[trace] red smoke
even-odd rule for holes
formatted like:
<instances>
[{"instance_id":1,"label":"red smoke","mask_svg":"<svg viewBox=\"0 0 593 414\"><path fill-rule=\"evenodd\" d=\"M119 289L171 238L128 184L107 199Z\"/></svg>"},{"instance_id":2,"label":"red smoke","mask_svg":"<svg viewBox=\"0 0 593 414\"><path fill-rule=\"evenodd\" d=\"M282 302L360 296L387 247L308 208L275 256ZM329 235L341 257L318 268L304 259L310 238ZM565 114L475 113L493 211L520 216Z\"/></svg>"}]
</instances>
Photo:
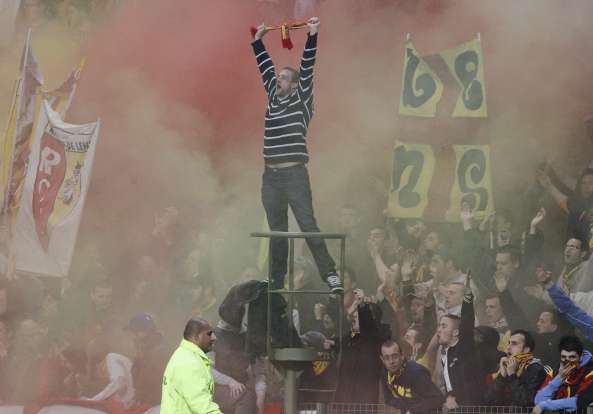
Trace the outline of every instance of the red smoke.
<instances>
[{"instance_id":1,"label":"red smoke","mask_svg":"<svg viewBox=\"0 0 593 414\"><path fill-rule=\"evenodd\" d=\"M255 7L255 2L247 1L218 0L211 2L188 0L167 1L144 0L140 2L130 2L110 24L103 27L89 47L90 54L78 101L92 100L104 103L104 108L108 114L110 97L103 95L102 82L107 74L123 68L137 68L151 80L164 100L186 104L203 113L214 127L215 136L195 138L208 140L213 150L223 147L228 140L243 141L256 134L261 135L257 128L263 123L264 95L250 44L249 27L266 19L263 8ZM274 53L278 47L280 40L269 34L268 46ZM171 128L180 128L172 123ZM274 23L269 16L268 23Z\"/></svg>"},{"instance_id":2,"label":"red smoke","mask_svg":"<svg viewBox=\"0 0 593 414\"><path fill-rule=\"evenodd\" d=\"M439 144L489 142L505 151L504 158L516 156L526 142L518 131L524 130L544 148L561 140L549 127L564 131L566 124L578 131L583 114L592 108L590 93L593 85L591 28L585 17L593 11L593 5L586 0L560 4L553 0L478 2L471 0L440 2L429 0L323 0L318 11L322 23L316 77L316 116L309 133L313 138L328 134L321 140L311 140L313 163L327 153L340 150L348 158L368 154L370 164L383 168L386 180L389 174L390 151L395 138L411 139ZM176 120L175 113L165 114L171 128L180 132L190 147L195 140L207 144L209 156L225 170L221 162L229 153L240 154L261 166L260 152L265 97L250 45L249 27L263 22L273 24L292 19L291 8L253 0L143 0L131 2L98 32L89 46L89 58L77 101L81 106L93 101L104 121L103 138L109 140L109 132L118 125L118 114L111 111L111 90L102 88L105 77L121 68L136 68L150 79L164 101L189 105L204 114L213 127L210 136L199 135ZM484 54L489 119L482 121L453 119L443 104L435 120L401 119L398 112L405 34L410 33L419 53L432 54L455 46L474 37L480 32ZM281 50L279 34L269 33L266 44L277 66L298 64L305 34L304 30L293 33L294 50ZM506 165L501 168L505 185L514 186ZM587 140L573 131L575 142L590 151ZM584 151L575 151L569 157L577 157ZM459 91L448 89L446 93L456 95Z\"/></svg>"}]
</instances>

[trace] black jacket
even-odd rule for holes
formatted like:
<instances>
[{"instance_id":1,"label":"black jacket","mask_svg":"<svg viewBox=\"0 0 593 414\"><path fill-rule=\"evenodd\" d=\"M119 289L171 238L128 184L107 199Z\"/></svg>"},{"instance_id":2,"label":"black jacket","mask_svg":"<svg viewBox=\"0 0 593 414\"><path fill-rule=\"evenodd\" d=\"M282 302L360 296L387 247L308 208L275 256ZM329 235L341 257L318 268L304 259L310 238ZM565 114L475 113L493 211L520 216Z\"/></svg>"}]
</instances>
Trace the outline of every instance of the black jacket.
<instances>
[{"instance_id":1,"label":"black jacket","mask_svg":"<svg viewBox=\"0 0 593 414\"><path fill-rule=\"evenodd\" d=\"M458 343L447 350L447 360L449 376L451 382L452 390L448 395L453 395L459 405L479 405L482 400L485 387L485 382L484 371L479 357L479 353L474 341L474 322L475 316L473 302L473 295L466 295L462 304Z\"/></svg>"},{"instance_id":2,"label":"black jacket","mask_svg":"<svg viewBox=\"0 0 593 414\"><path fill-rule=\"evenodd\" d=\"M381 334L380 321L376 321L370 306L378 305L365 303L358 307L360 333L343 338L341 362L335 399L337 402L378 404L379 379L381 375L380 347L383 340L387 339Z\"/></svg>"},{"instance_id":3,"label":"black jacket","mask_svg":"<svg viewBox=\"0 0 593 414\"><path fill-rule=\"evenodd\" d=\"M546 370L539 360L534 360L525 370L520 377L513 375L505 377L498 375L496 379L488 387L485 396L485 403L489 405L504 406L529 407L534 406L534 399L537 392L547 376Z\"/></svg>"},{"instance_id":4,"label":"black jacket","mask_svg":"<svg viewBox=\"0 0 593 414\"><path fill-rule=\"evenodd\" d=\"M413 361L405 361L403 371L399 377L393 379L390 385L388 372L383 369L382 382L386 404L398 409L403 413L408 411L412 414L423 413L430 413L440 408L445 399L441 392L431 380L429 370Z\"/></svg>"}]
</instances>

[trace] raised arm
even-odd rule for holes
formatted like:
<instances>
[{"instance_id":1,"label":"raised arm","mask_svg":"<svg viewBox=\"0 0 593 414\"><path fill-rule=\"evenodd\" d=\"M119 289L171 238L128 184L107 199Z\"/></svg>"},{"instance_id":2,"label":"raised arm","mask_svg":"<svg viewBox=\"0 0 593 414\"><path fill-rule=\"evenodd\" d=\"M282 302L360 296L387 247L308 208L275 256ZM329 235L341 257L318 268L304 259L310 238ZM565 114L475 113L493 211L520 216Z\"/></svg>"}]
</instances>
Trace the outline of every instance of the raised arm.
<instances>
[{"instance_id":1,"label":"raised arm","mask_svg":"<svg viewBox=\"0 0 593 414\"><path fill-rule=\"evenodd\" d=\"M475 351L474 332L475 313L474 308L474 298L468 283L467 281L461 311L461 316L459 331L459 347L462 353L471 353ZM470 279L468 275L468 282Z\"/></svg>"},{"instance_id":2,"label":"raised arm","mask_svg":"<svg viewBox=\"0 0 593 414\"><path fill-rule=\"evenodd\" d=\"M508 282L504 276L498 272L496 272L494 277L500 303L504 315L511 330L524 329L530 325L519 305L514 300L511 293L507 290Z\"/></svg>"},{"instance_id":3,"label":"raised arm","mask_svg":"<svg viewBox=\"0 0 593 414\"><path fill-rule=\"evenodd\" d=\"M537 171L538 175L537 177L540 184L550 195L562 210L568 212L567 202L568 196L559 190L554 184L551 180L547 173L542 171Z\"/></svg>"},{"instance_id":4,"label":"raised arm","mask_svg":"<svg viewBox=\"0 0 593 414\"><path fill-rule=\"evenodd\" d=\"M262 40L263 37L268 31L264 23L257 28L252 45L255 54L258 67L262 76L263 83L269 99L272 99L275 93L276 85L276 74L274 66Z\"/></svg>"},{"instance_id":5,"label":"raised arm","mask_svg":"<svg viewBox=\"0 0 593 414\"><path fill-rule=\"evenodd\" d=\"M307 23L309 28L309 32L301 60L299 72L300 74L298 88L298 93L301 101L307 104L312 97L313 93L313 68L316 60L317 40L317 34L320 23L318 17L312 17Z\"/></svg>"},{"instance_id":6,"label":"raised arm","mask_svg":"<svg viewBox=\"0 0 593 414\"><path fill-rule=\"evenodd\" d=\"M530 228L527 236L526 234L523 261L522 265L526 267L532 264L534 259L535 258L540 256L542 252L544 243L544 234L539 228L546 215L546 211L544 208L540 208L530 223Z\"/></svg>"},{"instance_id":7,"label":"raised arm","mask_svg":"<svg viewBox=\"0 0 593 414\"><path fill-rule=\"evenodd\" d=\"M583 309L579 308L563 290L558 285L554 285L547 290L549 296L557 308L566 318L570 323L582 332L585 337L589 340L593 340L593 317L587 314Z\"/></svg>"}]
</instances>

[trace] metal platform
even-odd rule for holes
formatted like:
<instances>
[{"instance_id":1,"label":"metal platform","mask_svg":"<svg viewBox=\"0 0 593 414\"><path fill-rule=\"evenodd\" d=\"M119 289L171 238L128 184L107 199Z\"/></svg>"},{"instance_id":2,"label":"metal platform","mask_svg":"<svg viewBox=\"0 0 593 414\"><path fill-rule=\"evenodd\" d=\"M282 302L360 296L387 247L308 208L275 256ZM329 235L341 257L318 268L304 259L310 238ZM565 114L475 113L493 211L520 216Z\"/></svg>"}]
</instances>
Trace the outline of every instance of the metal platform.
<instances>
[{"instance_id":1,"label":"metal platform","mask_svg":"<svg viewBox=\"0 0 593 414\"><path fill-rule=\"evenodd\" d=\"M284 414L297 414L297 373L313 362L319 359L318 352L312 348L273 348L271 338L271 296L275 294L286 295L288 298L287 303L289 343L293 343L292 315L295 307L295 295L317 294L334 295L328 290L295 290L294 285L294 239L306 239L311 238L334 239L340 240L339 272L343 276L345 265L345 248L346 234L337 233L309 232L284 232L273 231L269 232L257 232L251 233L251 237L262 238L283 238L288 239L288 289L268 289L267 331L266 348L268 358L273 364L281 369L284 375L285 386L284 401ZM343 331L343 300L339 300L338 331L339 350L336 362L339 366L341 355ZM271 243L269 243L268 256L268 279L272 281L271 266Z\"/></svg>"}]
</instances>

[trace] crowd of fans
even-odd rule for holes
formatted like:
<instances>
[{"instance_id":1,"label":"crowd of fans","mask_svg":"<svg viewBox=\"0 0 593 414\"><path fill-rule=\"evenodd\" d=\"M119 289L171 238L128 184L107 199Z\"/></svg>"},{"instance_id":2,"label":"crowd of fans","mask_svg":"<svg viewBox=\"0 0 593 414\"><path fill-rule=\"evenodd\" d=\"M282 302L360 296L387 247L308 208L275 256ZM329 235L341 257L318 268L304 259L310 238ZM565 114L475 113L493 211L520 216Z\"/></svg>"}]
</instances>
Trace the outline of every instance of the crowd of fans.
<instances>
[{"instance_id":1,"label":"crowd of fans","mask_svg":"<svg viewBox=\"0 0 593 414\"><path fill-rule=\"evenodd\" d=\"M593 279L590 250L593 204L593 170L585 169L574 192L564 188L550 166L540 166L537 178L540 203L550 193L569 219L556 230L567 235L564 252L552 252L544 239L545 209L534 208L524 226L516 222L511 211L503 209L478 220L469 203L463 204L459 223L429 226L420 219L389 219L374 217L382 225L364 225L370 218L353 204L340 206L334 231L346 233L345 295L298 294L295 313L288 317L283 299L272 302L273 342L276 346L307 346L316 348L321 356L299 378L299 400L370 404L384 402L412 413L474 405L533 407L534 412L561 409L582 409L593 401L593 362L587 349L593 337ZM189 317L199 315L212 321L217 338L212 354L217 401L226 412L249 413L264 411L265 404L281 399L282 378L265 359L266 272L247 265L233 277L215 278L212 270L223 238L182 235L177 208L170 207L157 214L145 253L140 255L125 278L113 278L91 248L79 270L84 276L54 281L28 275L6 274L0 280L0 398L3 404L45 404L66 399L120 404L125 409L159 405L163 369L179 338L180 327ZM294 287L298 290L324 289L305 244L301 245L294 263ZM340 301L344 308L343 332L339 330Z\"/></svg>"}]
</instances>

